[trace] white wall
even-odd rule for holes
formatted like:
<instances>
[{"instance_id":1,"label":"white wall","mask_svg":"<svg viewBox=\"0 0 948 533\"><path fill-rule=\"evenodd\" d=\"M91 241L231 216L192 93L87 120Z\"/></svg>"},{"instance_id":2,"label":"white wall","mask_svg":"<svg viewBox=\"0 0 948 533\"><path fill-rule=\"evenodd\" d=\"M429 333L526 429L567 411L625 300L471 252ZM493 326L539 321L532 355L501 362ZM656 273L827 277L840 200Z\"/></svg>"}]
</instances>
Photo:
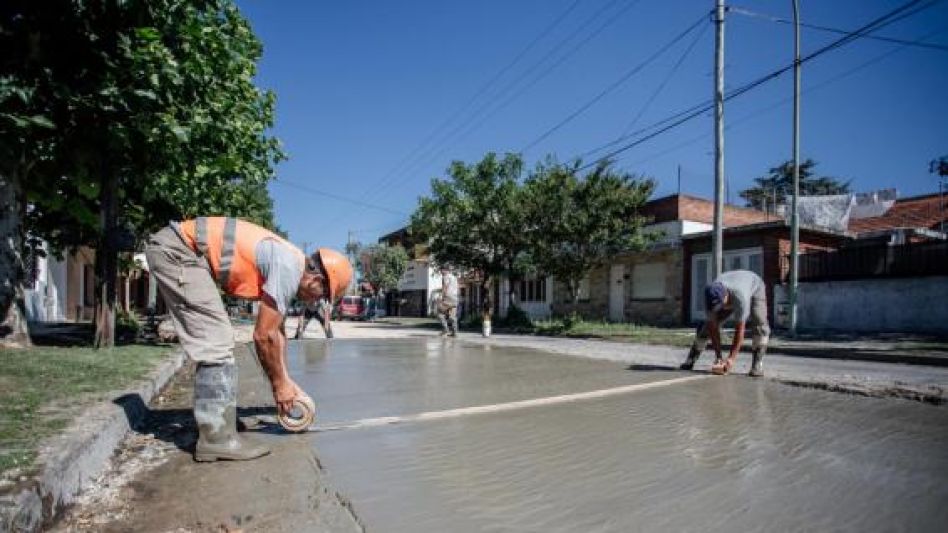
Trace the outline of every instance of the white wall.
<instances>
[{"instance_id":1,"label":"white wall","mask_svg":"<svg viewBox=\"0 0 948 533\"><path fill-rule=\"evenodd\" d=\"M827 329L857 332L893 332L948 333L948 276L820 282L800 282L798 296L798 326L802 329ZM788 327L788 297L785 286L775 286L774 307L777 326Z\"/></svg>"},{"instance_id":2,"label":"white wall","mask_svg":"<svg viewBox=\"0 0 948 533\"><path fill-rule=\"evenodd\" d=\"M60 321L65 319L66 291L67 281L65 260L60 261L51 256L37 258L37 277L32 286L25 288L24 295L27 319L31 321L40 322Z\"/></svg>"}]
</instances>

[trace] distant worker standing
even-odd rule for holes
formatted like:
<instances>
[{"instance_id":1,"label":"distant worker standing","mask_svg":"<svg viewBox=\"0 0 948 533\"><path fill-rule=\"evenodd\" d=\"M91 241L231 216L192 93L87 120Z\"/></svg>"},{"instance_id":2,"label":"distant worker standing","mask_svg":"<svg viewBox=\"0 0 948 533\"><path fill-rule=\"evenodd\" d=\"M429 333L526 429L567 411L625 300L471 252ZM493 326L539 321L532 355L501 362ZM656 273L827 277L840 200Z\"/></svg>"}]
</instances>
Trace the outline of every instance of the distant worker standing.
<instances>
[{"instance_id":1,"label":"distant worker standing","mask_svg":"<svg viewBox=\"0 0 948 533\"><path fill-rule=\"evenodd\" d=\"M332 306L325 298L320 300L305 304L303 311L299 318L294 339L302 339L305 330L308 324L312 319L316 319L323 328L326 338L333 338L333 333L331 327L331 322Z\"/></svg>"},{"instance_id":2,"label":"distant worker standing","mask_svg":"<svg viewBox=\"0 0 948 533\"><path fill-rule=\"evenodd\" d=\"M764 283L756 273L743 270L736 270L723 273L713 282L705 288L705 304L707 319L698 329L694 343L686 360L680 367L685 370L691 370L710 339L716 355L711 371L716 374L727 374L734 365L745 336L745 325L749 320L753 334L753 359L749 376L758 377L763 375L762 360L766 352L770 331L767 318L767 301ZM735 333L729 356L726 360L722 359L721 350L721 326L732 314L735 319Z\"/></svg>"},{"instance_id":3,"label":"distant worker standing","mask_svg":"<svg viewBox=\"0 0 948 533\"><path fill-rule=\"evenodd\" d=\"M442 326L442 336L456 336L458 331L457 316L457 312L459 297L458 281L456 277L447 266L442 266L440 270L442 278L442 287L441 296L438 306L438 317Z\"/></svg>"},{"instance_id":4,"label":"distant worker standing","mask_svg":"<svg viewBox=\"0 0 948 533\"><path fill-rule=\"evenodd\" d=\"M286 341L283 324L287 309L295 296L308 303L326 297L331 303L343 293L352 276L352 268L345 256L333 250L322 248L308 258L296 247L270 231L243 220L221 217L203 217L170 225L151 236L146 247L146 259L170 313L183 349L197 364L194 388L194 413L199 433L194 456L195 461L236 460L253 459L269 453L268 449L238 436L236 431L237 371L233 353L234 334L219 291L240 298L261 301L253 335L258 358L271 384L274 399L282 422L298 404L312 406L312 401L289 376L285 361Z\"/></svg>"}]
</instances>

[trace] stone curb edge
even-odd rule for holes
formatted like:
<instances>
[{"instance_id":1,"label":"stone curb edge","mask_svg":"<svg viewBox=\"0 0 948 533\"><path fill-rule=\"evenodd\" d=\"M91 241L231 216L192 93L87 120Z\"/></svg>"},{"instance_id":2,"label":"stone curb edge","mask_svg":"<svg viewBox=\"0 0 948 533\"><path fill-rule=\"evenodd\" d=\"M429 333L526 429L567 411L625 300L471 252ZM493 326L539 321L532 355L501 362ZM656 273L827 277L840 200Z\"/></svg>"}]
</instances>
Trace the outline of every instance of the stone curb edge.
<instances>
[{"instance_id":1,"label":"stone curb edge","mask_svg":"<svg viewBox=\"0 0 948 533\"><path fill-rule=\"evenodd\" d=\"M0 532L35 532L52 522L64 508L74 501L80 492L106 468L112 455L131 429L142 424L148 412L147 405L163 388L183 365L186 359L184 352L179 348L175 348L173 354L165 359L143 379L130 389L109 393L109 401L100 402L88 408L77 418L83 421L82 425L74 424L63 432L43 442L37 461L41 468L40 473L15 492L0 496Z\"/></svg>"}]
</instances>

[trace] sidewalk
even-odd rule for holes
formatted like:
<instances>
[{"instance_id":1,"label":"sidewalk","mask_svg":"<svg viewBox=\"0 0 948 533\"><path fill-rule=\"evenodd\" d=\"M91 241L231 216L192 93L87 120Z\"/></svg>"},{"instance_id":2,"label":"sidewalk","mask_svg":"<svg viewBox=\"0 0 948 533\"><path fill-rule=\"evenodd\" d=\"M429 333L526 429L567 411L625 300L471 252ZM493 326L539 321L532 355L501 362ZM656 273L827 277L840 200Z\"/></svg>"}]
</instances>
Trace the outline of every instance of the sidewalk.
<instances>
[{"instance_id":1,"label":"sidewalk","mask_svg":"<svg viewBox=\"0 0 948 533\"><path fill-rule=\"evenodd\" d=\"M327 486L308 435L289 435L282 432L252 431L243 434L268 444L272 451L270 455L254 461L238 462L195 463L191 458L196 432L191 411L193 373L188 369L150 406L146 424L123 444L111 469L102 476L94 489L84 494L78 506L64 517L53 531L127 531L126 524L135 523L137 531L235 532L240 530L287 532L341 532L362 530L343 498ZM274 412L269 385L247 344L238 344L234 351L240 370L238 415L243 417ZM248 338L250 330L238 327L238 339Z\"/></svg>"}]
</instances>

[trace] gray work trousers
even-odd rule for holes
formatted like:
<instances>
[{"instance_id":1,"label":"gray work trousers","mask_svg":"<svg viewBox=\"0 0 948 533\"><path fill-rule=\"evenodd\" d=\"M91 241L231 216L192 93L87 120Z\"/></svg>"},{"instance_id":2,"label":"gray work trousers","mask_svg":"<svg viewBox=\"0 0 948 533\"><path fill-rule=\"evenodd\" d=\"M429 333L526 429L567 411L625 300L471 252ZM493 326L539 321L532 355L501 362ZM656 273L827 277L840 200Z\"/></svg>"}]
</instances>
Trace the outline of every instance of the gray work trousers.
<instances>
[{"instance_id":1,"label":"gray work trousers","mask_svg":"<svg viewBox=\"0 0 948 533\"><path fill-rule=\"evenodd\" d=\"M150 274L157 281L159 291L168 308L182 347L187 355L195 362L214 363L233 362L234 332L219 291L206 260L188 246L174 228L168 227L151 236L147 242L145 252Z\"/></svg>"},{"instance_id":2,"label":"gray work trousers","mask_svg":"<svg viewBox=\"0 0 948 533\"><path fill-rule=\"evenodd\" d=\"M751 310L748 322L749 330L752 335L754 349L755 348L768 345L771 331L767 319L767 303L766 294L762 289L751 298ZM697 350L702 351L707 348L710 338L710 332L707 320L698 328L693 346ZM729 317L731 311L725 311L718 316L718 323L721 324Z\"/></svg>"},{"instance_id":3,"label":"gray work trousers","mask_svg":"<svg viewBox=\"0 0 948 533\"><path fill-rule=\"evenodd\" d=\"M458 330L457 311L457 305L439 304L438 309L438 313L437 315L441 323L443 333L452 333L456 334Z\"/></svg>"}]
</instances>

